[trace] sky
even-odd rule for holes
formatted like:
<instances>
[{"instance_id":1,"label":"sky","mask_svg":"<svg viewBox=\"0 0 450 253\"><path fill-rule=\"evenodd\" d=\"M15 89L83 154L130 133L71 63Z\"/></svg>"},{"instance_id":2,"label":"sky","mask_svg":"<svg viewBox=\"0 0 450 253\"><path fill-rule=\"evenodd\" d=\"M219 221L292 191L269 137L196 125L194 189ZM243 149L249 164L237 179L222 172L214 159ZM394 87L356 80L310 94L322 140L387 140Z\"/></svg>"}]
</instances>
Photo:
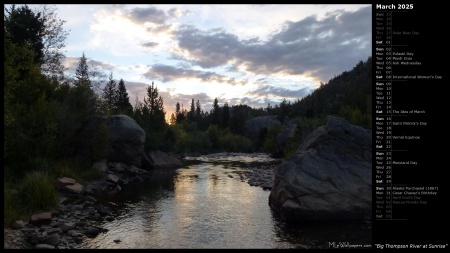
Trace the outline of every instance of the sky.
<instances>
[{"instance_id":1,"label":"sky","mask_svg":"<svg viewBox=\"0 0 450 253\"><path fill-rule=\"evenodd\" d=\"M372 5L334 5L276 4L264 5L226 4L158 4L154 5L144 4L120 4L84 5L63 4L56 5L58 18L65 20L64 30L69 32L66 42L64 65L67 69L65 75L73 75L83 53L88 60L88 66L99 73L98 78L106 83L111 73L115 80L124 80L132 106L146 97L146 88L153 82L163 100L167 118L175 111L176 102L189 111L192 99L199 100L202 110L209 112L216 97L221 107L225 102L230 106L238 104L245 104L254 108L267 107L269 103L273 106L285 99L293 102L311 93L323 83L345 71L351 70L359 61L366 61L371 54L372 28Z\"/></svg>"}]
</instances>

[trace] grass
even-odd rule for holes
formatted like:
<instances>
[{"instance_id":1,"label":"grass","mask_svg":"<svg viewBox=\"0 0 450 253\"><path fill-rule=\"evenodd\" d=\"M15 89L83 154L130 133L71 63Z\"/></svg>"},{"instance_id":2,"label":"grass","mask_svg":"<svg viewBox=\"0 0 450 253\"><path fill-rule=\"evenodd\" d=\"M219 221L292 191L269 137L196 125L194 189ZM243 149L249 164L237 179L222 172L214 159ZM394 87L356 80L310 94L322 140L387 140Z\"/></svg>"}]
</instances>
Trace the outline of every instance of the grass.
<instances>
[{"instance_id":1,"label":"grass","mask_svg":"<svg viewBox=\"0 0 450 253\"><path fill-rule=\"evenodd\" d=\"M25 172L24 176L18 178L6 168L4 175L4 226L10 226L14 220L22 220L27 221L31 214L41 211L48 211L58 206L59 200L59 194L54 187L55 180L60 177L67 177L72 178L83 185L90 181L98 179L102 176L100 171L93 169L89 165L77 163L70 160L64 160L60 161L54 161L42 163L38 166L34 166L35 170Z\"/></svg>"},{"instance_id":2,"label":"grass","mask_svg":"<svg viewBox=\"0 0 450 253\"><path fill-rule=\"evenodd\" d=\"M58 193L55 189L53 183L54 182L48 174L47 172L41 171L32 171L26 173L25 177L19 186L22 204L26 211L32 212L37 211L43 211L52 208L57 207L59 202Z\"/></svg>"}]
</instances>

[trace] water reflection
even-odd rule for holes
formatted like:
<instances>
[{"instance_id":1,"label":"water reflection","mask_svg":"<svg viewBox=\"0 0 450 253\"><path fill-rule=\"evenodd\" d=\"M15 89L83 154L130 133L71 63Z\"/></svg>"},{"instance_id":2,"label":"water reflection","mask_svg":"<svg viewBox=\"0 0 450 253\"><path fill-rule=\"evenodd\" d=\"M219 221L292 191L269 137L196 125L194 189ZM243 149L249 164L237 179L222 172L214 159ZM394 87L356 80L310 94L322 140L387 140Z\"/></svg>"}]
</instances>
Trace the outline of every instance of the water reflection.
<instances>
[{"instance_id":1,"label":"water reflection","mask_svg":"<svg viewBox=\"0 0 450 253\"><path fill-rule=\"evenodd\" d=\"M326 245L327 240L352 239L341 235L348 233L358 233L354 227L346 228L342 226L326 226L322 228L310 227L299 228L294 226L288 226L268 207L268 199L269 191L265 191L258 187L253 187L239 179L238 173L245 169L236 164L210 163L206 160L214 159L208 156L204 161L190 165L172 172L155 171L142 183L132 187L128 186L123 188L121 192L113 197L102 198L106 203L114 203L114 210L115 220L100 224L109 231L83 243L79 248L234 248L293 248L306 246L310 247L316 244ZM249 162L265 159L258 156L244 158L232 156L233 163L239 160ZM357 235L355 240L364 240L370 243L370 230L364 229L367 239ZM323 228L332 234L327 238L324 234ZM119 243L113 242L120 239Z\"/></svg>"}]
</instances>

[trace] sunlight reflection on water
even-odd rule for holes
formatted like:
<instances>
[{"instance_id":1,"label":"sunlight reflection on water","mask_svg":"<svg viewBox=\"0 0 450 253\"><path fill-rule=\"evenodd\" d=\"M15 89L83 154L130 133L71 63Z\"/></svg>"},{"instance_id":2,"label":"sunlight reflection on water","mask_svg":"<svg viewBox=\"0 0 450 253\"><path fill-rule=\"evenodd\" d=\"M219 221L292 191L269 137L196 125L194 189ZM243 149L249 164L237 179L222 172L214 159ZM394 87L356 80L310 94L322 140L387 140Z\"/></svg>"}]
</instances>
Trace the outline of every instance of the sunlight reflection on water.
<instances>
[{"instance_id":1,"label":"sunlight reflection on water","mask_svg":"<svg viewBox=\"0 0 450 253\"><path fill-rule=\"evenodd\" d=\"M101 223L109 231L82 243L79 248L198 248L293 248L303 245L311 244L311 240L307 233L297 230L289 230L279 218L273 213L268 204L268 197L270 192L241 181L238 176L231 178L228 174L245 169L235 165L231 166L210 162L217 162L218 157L229 162L241 161L250 162L274 162L271 158L264 154L254 154L247 156L241 154L229 155L225 160L222 156L206 156L198 158L187 158L203 161L197 164L189 165L172 172L152 172L151 176L142 183L134 187L127 186L112 199L108 200L117 204L114 210L115 220ZM119 243L113 242L120 239Z\"/></svg>"}]
</instances>

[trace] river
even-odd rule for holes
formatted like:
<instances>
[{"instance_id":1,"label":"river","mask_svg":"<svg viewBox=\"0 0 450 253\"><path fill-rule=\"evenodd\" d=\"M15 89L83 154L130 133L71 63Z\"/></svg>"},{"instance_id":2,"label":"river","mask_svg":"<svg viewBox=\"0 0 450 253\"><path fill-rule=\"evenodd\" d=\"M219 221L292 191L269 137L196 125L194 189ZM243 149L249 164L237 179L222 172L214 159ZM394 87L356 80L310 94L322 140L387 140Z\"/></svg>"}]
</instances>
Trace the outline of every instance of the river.
<instances>
[{"instance_id":1,"label":"river","mask_svg":"<svg viewBox=\"0 0 450 253\"><path fill-rule=\"evenodd\" d=\"M96 196L99 200L113 209L114 221L101 221L99 225L109 230L83 242L78 248L88 248L109 249L120 248L131 249L135 248L154 249L177 248L183 249L228 248L234 249L243 248L261 249L266 248L325 248L348 244L371 244L371 231L370 224L360 223L292 225L287 224L271 210L268 204L269 190L249 185L245 173L257 164L268 164L272 167L281 161L270 158L267 154L218 154L202 157L186 157L184 167L170 171L155 170L140 184L133 186L126 186L114 196Z\"/></svg>"}]
</instances>

